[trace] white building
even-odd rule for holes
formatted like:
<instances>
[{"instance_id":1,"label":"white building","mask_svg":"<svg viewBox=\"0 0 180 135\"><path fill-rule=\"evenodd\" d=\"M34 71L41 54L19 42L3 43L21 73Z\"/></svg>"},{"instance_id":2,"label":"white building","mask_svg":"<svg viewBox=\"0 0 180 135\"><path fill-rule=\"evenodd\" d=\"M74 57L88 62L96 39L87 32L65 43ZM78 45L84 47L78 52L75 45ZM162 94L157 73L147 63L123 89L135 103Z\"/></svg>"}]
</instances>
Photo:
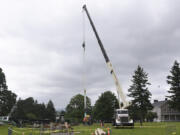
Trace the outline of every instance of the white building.
<instances>
[{"instance_id":1,"label":"white building","mask_svg":"<svg viewBox=\"0 0 180 135\"><path fill-rule=\"evenodd\" d=\"M180 121L180 111L175 110L170 108L168 103L167 100L163 101L154 100L153 107L154 107L152 111L157 113L157 118L153 120L157 122L166 121Z\"/></svg>"},{"instance_id":2,"label":"white building","mask_svg":"<svg viewBox=\"0 0 180 135\"><path fill-rule=\"evenodd\" d=\"M9 116L0 116L0 121L3 122L8 122L9 120Z\"/></svg>"}]
</instances>

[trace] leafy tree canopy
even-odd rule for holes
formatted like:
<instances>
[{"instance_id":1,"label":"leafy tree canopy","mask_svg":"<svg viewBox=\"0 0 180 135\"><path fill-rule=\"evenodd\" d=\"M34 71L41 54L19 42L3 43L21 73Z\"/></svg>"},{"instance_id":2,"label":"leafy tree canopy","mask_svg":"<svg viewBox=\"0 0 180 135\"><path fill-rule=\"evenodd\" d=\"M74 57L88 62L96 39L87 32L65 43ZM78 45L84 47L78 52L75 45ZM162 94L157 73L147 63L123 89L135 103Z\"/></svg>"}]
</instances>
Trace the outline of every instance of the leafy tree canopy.
<instances>
[{"instance_id":1,"label":"leafy tree canopy","mask_svg":"<svg viewBox=\"0 0 180 135\"><path fill-rule=\"evenodd\" d=\"M17 120L39 120L48 119L52 121L56 120L55 119L55 109L53 105L53 102L51 101L48 102L47 107L46 106L44 103L39 103L31 97L27 98L25 100L19 99L17 103L17 106L12 115L12 119Z\"/></svg>"},{"instance_id":2,"label":"leafy tree canopy","mask_svg":"<svg viewBox=\"0 0 180 135\"><path fill-rule=\"evenodd\" d=\"M4 73L2 69L0 67L0 116L6 116L10 113L12 108L16 102L16 96L17 98L16 94L9 90L8 91L8 87L6 83L6 78Z\"/></svg>"},{"instance_id":3,"label":"leafy tree canopy","mask_svg":"<svg viewBox=\"0 0 180 135\"><path fill-rule=\"evenodd\" d=\"M0 69L0 91L5 90L9 89L8 88L6 84L6 78L4 73L1 67Z\"/></svg>"},{"instance_id":4,"label":"leafy tree canopy","mask_svg":"<svg viewBox=\"0 0 180 135\"><path fill-rule=\"evenodd\" d=\"M118 106L118 101L115 95L110 91L107 91L101 94L101 95L96 102L93 110L93 118L97 119L95 120L100 120L108 122L112 122L113 115L116 108L117 110Z\"/></svg>"},{"instance_id":5,"label":"leafy tree canopy","mask_svg":"<svg viewBox=\"0 0 180 135\"><path fill-rule=\"evenodd\" d=\"M84 116L85 109L84 108L84 96L80 94L79 94L75 95L75 96L71 98L70 102L66 107L65 119L68 120L72 121L73 122L81 122L83 120ZM92 110L90 98L88 97L86 97L86 108L87 106L86 110L87 114L89 114L90 115Z\"/></svg>"},{"instance_id":6,"label":"leafy tree canopy","mask_svg":"<svg viewBox=\"0 0 180 135\"><path fill-rule=\"evenodd\" d=\"M47 105L46 112L46 118L51 119L49 120L55 121L56 115L56 110L55 110L53 102L50 100L49 101Z\"/></svg>"}]
</instances>

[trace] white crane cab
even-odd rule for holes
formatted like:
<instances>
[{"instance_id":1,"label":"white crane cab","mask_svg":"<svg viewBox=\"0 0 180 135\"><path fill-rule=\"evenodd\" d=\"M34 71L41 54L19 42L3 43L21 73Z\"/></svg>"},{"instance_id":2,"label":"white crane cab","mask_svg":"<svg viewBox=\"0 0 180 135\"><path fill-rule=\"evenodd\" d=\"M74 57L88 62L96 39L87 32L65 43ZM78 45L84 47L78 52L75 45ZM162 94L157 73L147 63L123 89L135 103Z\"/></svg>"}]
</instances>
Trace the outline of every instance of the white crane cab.
<instances>
[{"instance_id":1,"label":"white crane cab","mask_svg":"<svg viewBox=\"0 0 180 135\"><path fill-rule=\"evenodd\" d=\"M134 124L134 123L132 119L130 119L128 111L128 109L116 109L114 114L113 125L114 126L132 126L133 128Z\"/></svg>"}]
</instances>

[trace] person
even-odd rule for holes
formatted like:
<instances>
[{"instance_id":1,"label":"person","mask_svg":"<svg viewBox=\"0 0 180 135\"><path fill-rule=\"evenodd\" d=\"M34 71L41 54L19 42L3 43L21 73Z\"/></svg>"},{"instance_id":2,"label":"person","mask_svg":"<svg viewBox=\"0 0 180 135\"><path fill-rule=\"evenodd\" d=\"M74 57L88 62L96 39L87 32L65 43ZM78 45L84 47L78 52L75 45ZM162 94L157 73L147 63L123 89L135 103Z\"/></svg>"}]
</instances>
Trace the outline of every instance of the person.
<instances>
[{"instance_id":1,"label":"person","mask_svg":"<svg viewBox=\"0 0 180 135\"><path fill-rule=\"evenodd\" d=\"M104 123L101 119L100 122L101 127L104 127Z\"/></svg>"}]
</instances>

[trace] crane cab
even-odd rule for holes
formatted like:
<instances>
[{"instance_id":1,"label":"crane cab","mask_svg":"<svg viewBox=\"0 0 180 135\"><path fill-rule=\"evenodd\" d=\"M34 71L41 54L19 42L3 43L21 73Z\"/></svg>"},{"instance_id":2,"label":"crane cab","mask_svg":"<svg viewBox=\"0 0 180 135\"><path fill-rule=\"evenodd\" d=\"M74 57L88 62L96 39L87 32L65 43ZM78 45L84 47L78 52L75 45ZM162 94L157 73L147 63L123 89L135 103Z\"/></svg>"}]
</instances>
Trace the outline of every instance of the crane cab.
<instances>
[{"instance_id":1,"label":"crane cab","mask_svg":"<svg viewBox=\"0 0 180 135\"><path fill-rule=\"evenodd\" d=\"M130 119L128 111L128 109L116 109L114 114L113 125L114 126L132 126L133 128L134 124L134 123L132 119Z\"/></svg>"}]
</instances>

